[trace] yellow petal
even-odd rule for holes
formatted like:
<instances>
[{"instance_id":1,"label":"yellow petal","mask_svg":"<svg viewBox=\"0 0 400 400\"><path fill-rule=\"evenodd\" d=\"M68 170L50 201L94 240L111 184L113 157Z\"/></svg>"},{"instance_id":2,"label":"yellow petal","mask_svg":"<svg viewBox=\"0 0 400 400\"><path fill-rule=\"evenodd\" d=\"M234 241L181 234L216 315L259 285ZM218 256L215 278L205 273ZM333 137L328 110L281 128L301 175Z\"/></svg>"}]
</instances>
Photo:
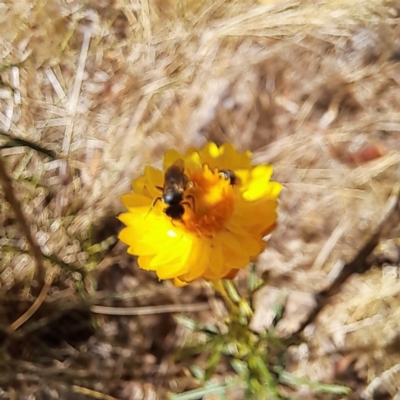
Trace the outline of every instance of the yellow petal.
<instances>
[{"instance_id":1,"label":"yellow petal","mask_svg":"<svg viewBox=\"0 0 400 400\"><path fill-rule=\"evenodd\" d=\"M143 236L142 240L165 245L171 245L171 239L174 243L182 234L178 227L174 227L167 218L162 218L158 226L154 227L154 229L150 230ZM166 241L169 241L169 244L166 244Z\"/></svg>"},{"instance_id":2,"label":"yellow petal","mask_svg":"<svg viewBox=\"0 0 400 400\"><path fill-rule=\"evenodd\" d=\"M119 232L118 238L124 243L128 245L129 245L134 242L136 242L139 238L140 240L140 235L138 235L138 231L134 228L133 228L129 226L124 228Z\"/></svg>"},{"instance_id":3,"label":"yellow petal","mask_svg":"<svg viewBox=\"0 0 400 400\"><path fill-rule=\"evenodd\" d=\"M137 241L138 242L130 242L131 244L129 247L128 252L129 254L140 257L145 256L153 256L155 255L157 250L153 244L149 243L145 243Z\"/></svg>"},{"instance_id":4,"label":"yellow petal","mask_svg":"<svg viewBox=\"0 0 400 400\"><path fill-rule=\"evenodd\" d=\"M235 170L241 168L249 168L251 163L251 152L248 151L243 153L239 153L230 143L224 143L220 148L220 156L218 160L218 169L228 169Z\"/></svg>"},{"instance_id":5,"label":"yellow petal","mask_svg":"<svg viewBox=\"0 0 400 400\"><path fill-rule=\"evenodd\" d=\"M135 193L130 193L132 194L125 194L121 196L121 199L124 205L129 209L135 208L136 207L145 206L149 209L152 203L152 199L144 195Z\"/></svg>"},{"instance_id":6,"label":"yellow petal","mask_svg":"<svg viewBox=\"0 0 400 400\"><path fill-rule=\"evenodd\" d=\"M153 256L140 256L137 261L140 268L149 271L155 271L155 268L150 265Z\"/></svg>"},{"instance_id":7,"label":"yellow petal","mask_svg":"<svg viewBox=\"0 0 400 400\"><path fill-rule=\"evenodd\" d=\"M221 232L218 236L222 242L223 245L229 248L233 252L237 254L258 255L260 251L260 247L258 241L247 232L241 229L236 229L236 231L225 231ZM232 225L228 226L232 229Z\"/></svg>"},{"instance_id":8,"label":"yellow petal","mask_svg":"<svg viewBox=\"0 0 400 400\"><path fill-rule=\"evenodd\" d=\"M173 281L174 286L178 287L182 287L187 286L187 282L183 281L178 278L174 278Z\"/></svg>"},{"instance_id":9,"label":"yellow petal","mask_svg":"<svg viewBox=\"0 0 400 400\"><path fill-rule=\"evenodd\" d=\"M272 175L273 171L273 169L271 165L259 165L254 167L251 171L251 178L254 180L260 179L269 181Z\"/></svg>"},{"instance_id":10,"label":"yellow petal","mask_svg":"<svg viewBox=\"0 0 400 400\"><path fill-rule=\"evenodd\" d=\"M157 277L161 280L173 279L186 273L187 271L187 266L179 262L179 259L178 262L172 262L169 264L162 265L157 267L156 271Z\"/></svg>"},{"instance_id":11,"label":"yellow petal","mask_svg":"<svg viewBox=\"0 0 400 400\"><path fill-rule=\"evenodd\" d=\"M132 184L132 188L135 193L144 195L148 197L152 197L151 196L149 189L150 184L147 179L146 177L142 176L133 181Z\"/></svg>"},{"instance_id":12,"label":"yellow petal","mask_svg":"<svg viewBox=\"0 0 400 400\"><path fill-rule=\"evenodd\" d=\"M220 153L220 150L218 146L213 142L208 142L200 152L199 152L202 157L210 157L215 159L215 158L219 157Z\"/></svg>"},{"instance_id":13,"label":"yellow petal","mask_svg":"<svg viewBox=\"0 0 400 400\"><path fill-rule=\"evenodd\" d=\"M188 254L191 247L191 241L183 236L170 240L161 247L159 252L155 256L152 261L152 265L160 264L158 265L168 264L174 260L178 259L182 259Z\"/></svg>"},{"instance_id":14,"label":"yellow petal","mask_svg":"<svg viewBox=\"0 0 400 400\"><path fill-rule=\"evenodd\" d=\"M209 261L209 265L204 274L205 279L215 280L220 279L224 276L224 265L223 254L221 244L218 240L213 242L213 247L210 254L211 257Z\"/></svg>"},{"instance_id":15,"label":"yellow petal","mask_svg":"<svg viewBox=\"0 0 400 400\"><path fill-rule=\"evenodd\" d=\"M157 210L153 209L149 209L149 206L143 207L137 207L133 209L134 211L123 213L118 216L118 219L126 225L128 226L132 226L145 232L152 229L160 224L164 222L160 214Z\"/></svg>"},{"instance_id":16,"label":"yellow petal","mask_svg":"<svg viewBox=\"0 0 400 400\"><path fill-rule=\"evenodd\" d=\"M262 165L253 168L250 175L250 181L249 181L245 191L243 193L243 198L247 201L254 201L263 197L270 192L270 178L272 174L272 167L267 165Z\"/></svg>"},{"instance_id":17,"label":"yellow petal","mask_svg":"<svg viewBox=\"0 0 400 400\"><path fill-rule=\"evenodd\" d=\"M189 267L186 262L188 255L189 249L185 249L188 251L185 253L175 254L176 258L169 261L171 262L162 265L158 265L156 270L157 276L158 274L159 279L172 279L187 273Z\"/></svg>"},{"instance_id":18,"label":"yellow petal","mask_svg":"<svg viewBox=\"0 0 400 400\"><path fill-rule=\"evenodd\" d=\"M191 254L189 256L187 263L190 268L186 274L180 278L185 281L189 282L201 277L209 264L210 260L210 253L211 247L210 240L206 238L201 239L197 237L193 242Z\"/></svg>"},{"instance_id":19,"label":"yellow petal","mask_svg":"<svg viewBox=\"0 0 400 400\"><path fill-rule=\"evenodd\" d=\"M143 238L145 235L145 227L139 227L141 228L133 227L129 227L122 229L118 236L121 241L129 246L129 253L133 255L139 256L144 255L154 255L158 253L160 249L160 245L161 244L149 241L144 241Z\"/></svg>"},{"instance_id":20,"label":"yellow petal","mask_svg":"<svg viewBox=\"0 0 400 400\"><path fill-rule=\"evenodd\" d=\"M175 150L167 150L164 155L163 167L165 171L169 166L170 166L178 159L184 159L184 155Z\"/></svg>"},{"instance_id":21,"label":"yellow petal","mask_svg":"<svg viewBox=\"0 0 400 400\"><path fill-rule=\"evenodd\" d=\"M224 253L225 264L228 269L241 269L246 267L249 263L251 259L251 257L240 255L233 253L227 249L226 250L225 248Z\"/></svg>"},{"instance_id":22,"label":"yellow petal","mask_svg":"<svg viewBox=\"0 0 400 400\"><path fill-rule=\"evenodd\" d=\"M150 185L149 190L151 190L151 186L156 187L156 186L163 187L164 183L164 173L161 171L153 167L149 166L145 167L145 176L149 182Z\"/></svg>"},{"instance_id":23,"label":"yellow petal","mask_svg":"<svg viewBox=\"0 0 400 400\"><path fill-rule=\"evenodd\" d=\"M202 168L202 161L198 152L194 152L190 153L185 159L185 172L189 174L189 175Z\"/></svg>"}]
</instances>

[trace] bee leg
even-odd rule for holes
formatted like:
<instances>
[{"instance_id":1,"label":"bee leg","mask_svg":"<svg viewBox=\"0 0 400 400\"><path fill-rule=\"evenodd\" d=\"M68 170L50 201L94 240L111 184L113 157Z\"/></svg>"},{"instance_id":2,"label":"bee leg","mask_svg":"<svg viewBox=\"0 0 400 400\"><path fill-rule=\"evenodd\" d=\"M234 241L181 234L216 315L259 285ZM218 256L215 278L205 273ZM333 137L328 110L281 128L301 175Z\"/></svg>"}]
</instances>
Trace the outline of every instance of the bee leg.
<instances>
[{"instance_id":1,"label":"bee leg","mask_svg":"<svg viewBox=\"0 0 400 400\"><path fill-rule=\"evenodd\" d=\"M146 217L148 216L157 203L158 201L162 201L162 198L161 197L157 197L157 199L156 197L152 203L151 207L146 215Z\"/></svg>"},{"instance_id":2,"label":"bee leg","mask_svg":"<svg viewBox=\"0 0 400 400\"><path fill-rule=\"evenodd\" d=\"M181 202L182 205L188 205L195 213L195 201L193 196L187 196L187 198L191 197L192 202L186 201Z\"/></svg>"},{"instance_id":3,"label":"bee leg","mask_svg":"<svg viewBox=\"0 0 400 400\"><path fill-rule=\"evenodd\" d=\"M171 222L174 227L178 227L177 226L174 222L174 221L178 221L182 224L185 225L185 223L183 219L182 218L178 219L171 218ZM165 210L164 211L165 213Z\"/></svg>"},{"instance_id":4,"label":"bee leg","mask_svg":"<svg viewBox=\"0 0 400 400\"><path fill-rule=\"evenodd\" d=\"M164 191L164 188L160 186L155 186L156 188L157 189L162 192Z\"/></svg>"},{"instance_id":5,"label":"bee leg","mask_svg":"<svg viewBox=\"0 0 400 400\"><path fill-rule=\"evenodd\" d=\"M189 195L185 197L188 199L191 199L191 204L188 202L185 203L188 204L189 204L195 213L196 208L195 205L195 197L193 195Z\"/></svg>"},{"instance_id":6,"label":"bee leg","mask_svg":"<svg viewBox=\"0 0 400 400\"><path fill-rule=\"evenodd\" d=\"M151 209L154 208L158 201L162 201L162 198L160 197L156 197L158 198L155 198L152 204Z\"/></svg>"}]
</instances>

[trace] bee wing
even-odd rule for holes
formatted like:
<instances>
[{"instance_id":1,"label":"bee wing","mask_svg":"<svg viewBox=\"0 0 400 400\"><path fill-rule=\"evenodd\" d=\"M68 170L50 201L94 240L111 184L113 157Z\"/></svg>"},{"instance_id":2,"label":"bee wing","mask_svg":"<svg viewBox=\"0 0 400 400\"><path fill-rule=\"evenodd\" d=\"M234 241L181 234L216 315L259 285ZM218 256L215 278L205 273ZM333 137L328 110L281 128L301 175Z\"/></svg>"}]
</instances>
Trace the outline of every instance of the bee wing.
<instances>
[{"instance_id":1,"label":"bee wing","mask_svg":"<svg viewBox=\"0 0 400 400\"><path fill-rule=\"evenodd\" d=\"M182 159L178 159L166 170L164 184L164 189L167 187L172 187L170 186L174 185L178 187L183 186L185 183L186 176L184 173L184 167L185 165L183 160Z\"/></svg>"},{"instance_id":2,"label":"bee wing","mask_svg":"<svg viewBox=\"0 0 400 400\"><path fill-rule=\"evenodd\" d=\"M180 169L183 173L185 167L185 163L183 159L178 158L178 159L173 162L172 166L173 166Z\"/></svg>"},{"instance_id":3,"label":"bee wing","mask_svg":"<svg viewBox=\"0 0 400 400\"><path fill-rule=\"evenodd\" d=\"M179 170L181 175L180 178L179 186L180 186L185 190L189 184L189 179L185 172L185 161L182 159L177 159L173 164L175 168Z\"/></svg>"}]
</instances>

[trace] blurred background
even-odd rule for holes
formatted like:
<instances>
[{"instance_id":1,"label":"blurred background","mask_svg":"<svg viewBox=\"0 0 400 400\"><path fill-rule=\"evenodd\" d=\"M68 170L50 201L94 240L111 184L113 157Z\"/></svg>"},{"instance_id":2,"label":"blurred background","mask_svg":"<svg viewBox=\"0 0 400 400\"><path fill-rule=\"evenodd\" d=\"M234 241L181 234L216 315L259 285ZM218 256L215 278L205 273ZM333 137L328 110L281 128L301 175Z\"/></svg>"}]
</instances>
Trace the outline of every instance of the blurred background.
<instances>
[{"instance_id":1,"label":"blurred background","mask_svg":"<svg viewBox=\"0 0 400 400\"><path fill-rule=\"evenodd\" d=\"M174 288L169 282L159 283L154 275L140 270L115 237L121 227L116 217L123 209L119 195L130 190L132 180L141 174L145 165L161 166L163 151L172 148L182 151L209 141L233 143L239 150L252 150L255 163L273 163L275 180L283 183L278 225L257 265L257 273L267 280L254 299L255 313L251 328L258 330L268 328L272 321L271 308L282 295L288 295L285 314L277 328L283 334L294 331L313 306L313 293L324 288L342 263L351 260L377 226L391 192L399 180L400 150L400 6L397 1L371 0L347 1L111 0L18 0L0 2L0 156L13 190L2 181L0 201L0 399L165 399L168 392L180 393L200 385L188 372L188 365L204 365L204 357L175 361L174 353L192 340L192 332L175 322L174 315L185 315L203 323L221 318L212 311L216 298L208 286L199 281L185 288ZM398 231L381 242L384 261L364 274L353 276L306 331L307 342L291 348L287 369L297 376L328 383L339 382L354 389L347 399L400 399L400 296ZM43 267L53 279L45 293L22 224L10 202L10 189L14 194L29 228L42 253ZM41 307L15 329L9 328L40 296ZM223 362L216 370L216 381L234 373ZM298 389L297 398L333 398ZM242 391L233 391L227 398L244 399ZM245 283L248 271L242 271L237 280Z\"/></svg>"}]
</instances>

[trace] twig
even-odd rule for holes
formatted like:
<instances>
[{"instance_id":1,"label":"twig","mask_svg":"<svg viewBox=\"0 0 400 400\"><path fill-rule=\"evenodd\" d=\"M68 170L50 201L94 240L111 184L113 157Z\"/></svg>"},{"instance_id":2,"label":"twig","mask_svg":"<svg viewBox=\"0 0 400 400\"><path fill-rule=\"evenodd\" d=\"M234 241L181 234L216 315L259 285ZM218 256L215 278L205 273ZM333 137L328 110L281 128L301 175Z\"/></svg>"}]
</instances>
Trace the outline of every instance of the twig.
<instances>
[{"instance_id":1,"label":"twig","mask_svg":"<svg viewBox=\"0 0 400 400\"><path fill-rule=\"evenodd\" d=\"M6 200L8 201L12 208L15 214L17 220L29 244L30 249L33 256L35 260L36 265L35 272L39 285L44 285L45 273L44 263L44 259L40 248L37 244L32 235L28 225L21 208L20 204L15 195L10 179L7 174L4 165L2 157L0 155L0 179L5 195Z\"/></svg>"},{"instance_id":2,"label":"twig","mask_svg":"<svg viewBox=\"0 0 400 400\"><path fill-rule=\"evenodd\" d=\"M103 400L119 400L114 397L110 396L94 390L75 385L72 386L74 392L77 393L96 399Z\"/></svg>"},{"instance_id":3,"label":"twig","mask_svg":"<svg viewBox=\"0 0 400 400\"><path fill-rule=\"evenodd\" d=\"M148 315L164 313L183 312L195 312L202 311L210 309L210 305L207 303L197 303L185 305L175 304L158 306L138 307L132 307L126 308L118 307L96 306L92 306L91 310L93 313L109 315Z\"/></svg>"},{"instance_id":4,"label":"twig","mask_svg":"<svg viewBox=\"0 0 400 400\"><path fill-rule=\"evenodd\" d=\"M400 221L400 186L396 186L387 202L384 212L378 227L366 243L361 249L352 261L344 265L329 287L315 294L315 306L306 320L300 326L296 332L292 336L292 338L298 337L305 328L314 321L320 312L328 302L330 298L339 292L342 285L352 275L356 273L361 274L369 270L374 264L374 260L370 255L379 242L381 237L388 233L398 225Z\"/></svg>"},{"instance_id":5,"label":"twig","mask_svg":"<svg viewBox=\"0 0 400 400\"><path fill-rule=\"evenodd\" d=\"M63 141L62 146L62 152L63 156L68 157L68 155L73 134L74 119L76 114L82 82L83 81L85 65L89 48L91 34L90 30L85 30L84 33L81 50L78 62L77 70L71 96L69 100L67 109L68 113L68 118ZM67 162L62 162L60 168L60 174L61 176L65 175L67 167Z\"/></svg>"},{"instance_id":6,"label":"twig","mask_svg":"<svg viewBox=\"0 0 400 400\"><path fill-rule=\"evenodd\" d=\"M56 158L56 155L54 151L46 149L47 148L42 147L38 144L31 142L27 140L16 137L12 137L12 136L0 131L0 136L4 136L4 137L8 138L8 140L5 144L0 146L0 150L3 149L17 147L26 147L30 148L51 158L54 159Z\"/></svg>"},{"instance_id":7,"label":"twig","mask_svg":"<svg viewBox=\"0 0 400 400\"><path fill-rule=\"evenodd\" d=\"M389 382L395 383L397 381L394 379L398 378L398 374L400 374L400 364L397 364L382 373L382 374L375 378L373 380L365 389L362 394L363 398L367 399L371 399L376 397L374 395L379 387L384 383L384 387L387 387Z\"/></svg>"},{"instance_id":8,"label":"twig","mask_svg":"<svg viewBox=\"0 0 400 400\"><path fill-rule=\"evenodd\" d=\"M49 277L45 282L38 297L37 297L35 301L29 309L21 316L15 321L11 324L10 329L13 331L17 330L18 328L31 318L33 314L37 311L43 302L51 286L53 280L54 279Z\"/></svg>"},{"instance_id":9,"label":"twig","mask_svg":"<svg viewBox=\"0 0 400 400\"><path fill-rule=\"evenodd\" d=\"M325 263L329 256L332 252L335 246L344 233L348 227L349 221L345 214L342 219L335 229L332 233L330 237L325 243L322 247L313 264L311 267L311 271L316 271L320 270Z\"/></svg>"}]
</instances>

